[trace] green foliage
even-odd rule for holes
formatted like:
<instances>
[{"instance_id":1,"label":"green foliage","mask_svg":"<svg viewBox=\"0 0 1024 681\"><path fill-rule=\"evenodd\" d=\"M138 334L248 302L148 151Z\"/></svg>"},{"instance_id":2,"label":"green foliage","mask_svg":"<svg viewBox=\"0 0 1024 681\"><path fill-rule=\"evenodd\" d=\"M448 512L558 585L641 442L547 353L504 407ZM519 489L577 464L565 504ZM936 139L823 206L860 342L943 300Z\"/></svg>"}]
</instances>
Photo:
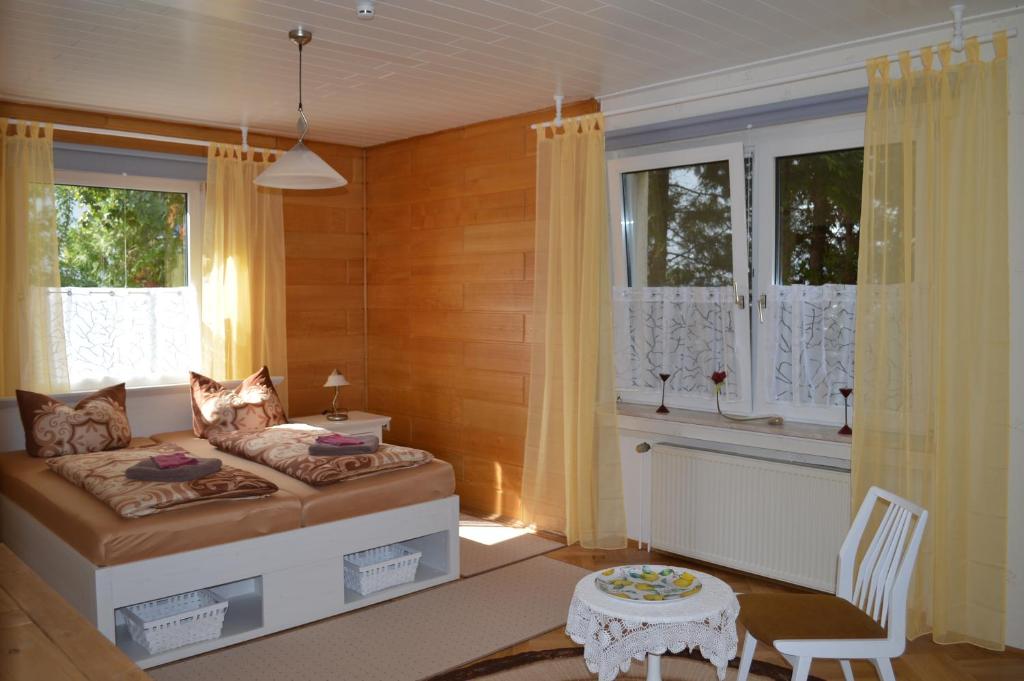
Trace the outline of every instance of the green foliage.
<instances>
[{"instance_id":1,"label":"green foliage","mask_svg":"<svg viewBox=\"0 0 1024 681\"><path fill-rule=\"evenodd\" d=\"M778 258L780 283L785 284L856 284L861 206L863 163L863 149L851 149L786 157L777 159Z\"/></svg>"},{"instance_id":2,"label":"green foliage","mask_svg":"<svg viewBox=\"0 0 1024 681\"><path fill-rule=\"evenodd\" d=\"M729 286L733 279L729 167L725 161L627 174L626 191L627 208L634 220L646 216L647 286ZM856 284L863 158L861 148L780 158L777 163L778 266L781 284ZM631 203L646 202L643 206L627 205Z\"/></svg>"},{"instance_id":3,"label":"green foliage","mask_svg":"<svg viewBox=\"0 0 1024 681\"><path fill-rule=\"evenodd\" d=\"M648 286L721 286L731 284L733 276L731 241L731 218L728 161L722 161L679 168L651 171L649 181Z\"/></svg>"},{"instance_id":4,"label":"green foliage","mask_svg":"<svg viewBox=\"0 0 1024 681\"><path fill-rule=\"evenodd\" d=\"M179 193L70 185L56 185L56 195L61 281L62 286L87 287L153 287L184 286L186 282L186 194Z\"/></svg>"}]
</instances>

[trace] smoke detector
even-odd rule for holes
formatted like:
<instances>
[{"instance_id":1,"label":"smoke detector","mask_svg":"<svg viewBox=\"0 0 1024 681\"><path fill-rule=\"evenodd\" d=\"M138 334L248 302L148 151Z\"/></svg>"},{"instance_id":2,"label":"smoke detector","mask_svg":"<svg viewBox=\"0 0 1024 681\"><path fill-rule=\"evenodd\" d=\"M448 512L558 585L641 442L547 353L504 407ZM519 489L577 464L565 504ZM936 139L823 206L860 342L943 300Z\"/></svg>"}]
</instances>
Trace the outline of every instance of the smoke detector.
<instances>
[{"instance_id":1,"label":"smoke detector","mask_svg":"<svg viewBox=\"0 0 1024 681\"><path fill-rule=\"evenodd\" d=\"M372 20L375 15L374 0L360 0L357 4L356 10L358 18L364 20Z\"/></svg>"}]
</instances>

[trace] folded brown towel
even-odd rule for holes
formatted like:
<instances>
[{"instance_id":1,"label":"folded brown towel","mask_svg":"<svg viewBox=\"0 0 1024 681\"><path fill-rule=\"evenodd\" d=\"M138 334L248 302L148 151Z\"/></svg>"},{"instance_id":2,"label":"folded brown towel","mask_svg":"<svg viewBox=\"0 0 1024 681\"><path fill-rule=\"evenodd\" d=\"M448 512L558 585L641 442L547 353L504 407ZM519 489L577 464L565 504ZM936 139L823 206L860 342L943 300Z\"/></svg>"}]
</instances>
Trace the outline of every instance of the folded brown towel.
<instances>
[{"instance_id":1,"label":"folded brown towel","mask_svg":"<svg viewBox=\"0 0 1024 681\"><path fill-rule=\"evenodd\" d=\"M157 482L188 482L218 472L221 468L222 462L215 458L198 458L196 464L181 466L173 468L162 469L153 461L152 457L147 457L125 471L126 478L134 480Z\"/></svg>"},{"instance_id":2,"label":"folded brown towel","mask_svg":"<svg viewBox=\"0 0 1024 681\"><path fill-rule=\"evenodd\" d=\"M375 436L368 435L364 436L356 436L361 440L361 444L345 445L329 445L318 443L310 445L309 450L309 454L315 456L339 456L363 454L368 454L376 452L379 447L379 439Z\"/></svg>"}]
</instances>

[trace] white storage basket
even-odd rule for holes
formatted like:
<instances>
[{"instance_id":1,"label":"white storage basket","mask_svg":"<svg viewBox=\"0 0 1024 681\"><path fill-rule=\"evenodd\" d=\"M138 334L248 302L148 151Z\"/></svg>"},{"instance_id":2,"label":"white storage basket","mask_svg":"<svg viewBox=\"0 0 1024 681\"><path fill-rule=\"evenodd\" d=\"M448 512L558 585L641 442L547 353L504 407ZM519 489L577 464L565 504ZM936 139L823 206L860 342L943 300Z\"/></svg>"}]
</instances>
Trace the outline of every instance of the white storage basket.
<instances>
[{"instance_id":1,"label":"white storage basket","mask_svg":"<svg viewBox=\"0 0 1024 681\"><path fill-rule=\"evenodd\" d=\"M229 603L206 589L199 590L129 606L122 609L132 639L152 654L163 652L196 642L219 638Z\"/></svg>"},{"instance_id":2,"label":"white storage basket","mask_svg":"<svg viewBox=\"0 0 1024 681\"><path fill-rule=\"evenodd\" d=\"M387 588L411 582L415 579L417 569L422 553L411 549L401 544L396 543L350 554L344 556L344 579L346 587L365 595Z\"/></svg>"}]
</instances>

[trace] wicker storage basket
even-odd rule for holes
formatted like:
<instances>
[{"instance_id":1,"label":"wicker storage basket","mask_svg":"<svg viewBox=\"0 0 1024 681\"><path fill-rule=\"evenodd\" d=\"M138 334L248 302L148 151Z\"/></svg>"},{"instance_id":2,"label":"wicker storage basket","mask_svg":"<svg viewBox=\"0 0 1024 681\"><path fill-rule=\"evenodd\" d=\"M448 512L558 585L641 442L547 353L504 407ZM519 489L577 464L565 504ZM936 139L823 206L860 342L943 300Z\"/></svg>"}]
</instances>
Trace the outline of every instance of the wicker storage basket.
<instances>
[{"instance_id":1,"label":"wicker storage basket","mask_svg":"<svg viewBox=\"0 0 1024 681\"><path fill-rule=\"evenodd\" d=\"M199 590L129 606L122 609L132 639L152 655L196 642L219 638L228 605L227 601L219 598L207 589Z\"/></svg>"},{"instance_id":2,"label":"wicker storage basket","mask_svg":"<svg viewBox=\"0 0 1024 681\"><path fill-rule=\"evenodd\" d=\"M397 543L350 554L344 556L344 579L346 587L365 595L390 587L414 581L421 553Z\"/></svg>"}]
</instances>

